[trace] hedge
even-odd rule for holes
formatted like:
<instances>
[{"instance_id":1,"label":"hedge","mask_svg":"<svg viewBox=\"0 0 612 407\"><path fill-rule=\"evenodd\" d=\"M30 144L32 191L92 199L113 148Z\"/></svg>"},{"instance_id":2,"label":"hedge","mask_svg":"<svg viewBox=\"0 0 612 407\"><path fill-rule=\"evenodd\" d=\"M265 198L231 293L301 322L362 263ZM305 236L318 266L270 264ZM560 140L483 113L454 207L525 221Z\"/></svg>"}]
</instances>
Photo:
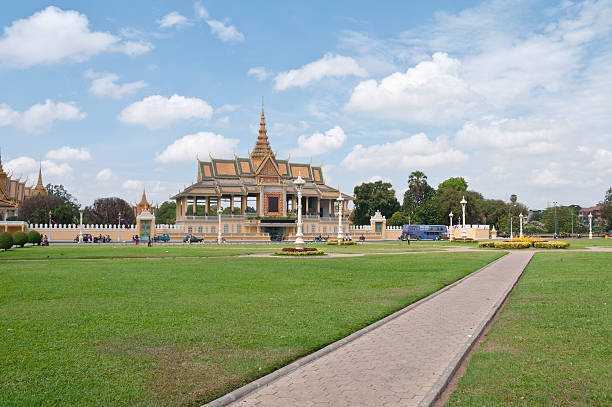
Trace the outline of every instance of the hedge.
<instances>
[{"instance_id":1,"label":"hedge","mask_svg":"<svg viewBox=\"0 0 612 407\"><path fill-rule=\"evenodd\" d=\"M495 241L493 247L501 249L524 249L532 247L532 244L529 242L513 242L499 241Z\"/></svg>"},{"instance_id":2,"label":"hedge","mask_svg":"<svg viewBox=\"0 0 612 407\"><path fill-rule=\"evenodd\" d=\"M315 249L316 250L298 251L289 251L283 250L275 252L276 255L285 256L312 256L325 255L325 252L321 250Z\"/></svg>"},{"instance_id":3,"label":"hedge","mask_svg":"<svg viewBox=\"0 0 612 407\"><path fill-rule=\"evenodd\" d=\"M28 241L33 244L37 244L41 242L42 241L42 237L40 233L37 231L33 230L29 232L28 237Z\"/></svg>"},{"instance_id":4,"label":"hedge","mask_svg":"<svg viewBox=\"0 0 612 407\"><path fill-rule=\"evenodd\" d=\"M1 233L0 234L0 249L6 250L10 249L13 245L13 240L12 235L8 232L3 232Z\"/></svg>"},{"instance_id":5,"label":"hedge","mask_svg":"<svg viewBox=\"0 0 612 407\"><path fill-rule=\"evenodd\" d=\"M13 245L23 247L27 242L28 244L28 238L27 234L21 231L18 231L13 234Z\"/></svg>"},{"instance_id":6,"label":"hedge","mask_svg":"<svg viewBox=\"0 0 612 407\"><path fill-rule=\"evenodd\" d=\"M345 246L352 245L357 245L357 242L353 241L330 241L325 244L327 245L347 245Z\"/></svg>"},{"instance_id":7,"label":"hedge","mask_svg":"<svg viewBox=\"0 0 612 407\"><path fill-rule=\"evenodd\" d=\"M534 248L555 249L565 249L569 247L570 243L569 242L557 241L543 241L539 242L534 242Z\"/></svg>"},{"instance_id":8,"label":"hedge","mask_svg":"<svg viewBox=\"0 0 612 407\"><path fill-rule=\"evenodd\" d=\"M495 241L483 241L478 243L478 246L482 248L491 248L495 247Z\"/></svg>"}]
</instances>

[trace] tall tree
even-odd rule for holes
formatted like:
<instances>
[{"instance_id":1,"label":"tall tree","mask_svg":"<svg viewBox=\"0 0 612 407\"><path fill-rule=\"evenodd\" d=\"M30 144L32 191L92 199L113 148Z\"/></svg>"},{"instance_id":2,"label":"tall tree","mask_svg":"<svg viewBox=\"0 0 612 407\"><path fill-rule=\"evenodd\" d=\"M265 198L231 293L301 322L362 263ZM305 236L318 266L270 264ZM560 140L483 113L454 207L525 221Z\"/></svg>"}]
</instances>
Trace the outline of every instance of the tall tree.
<instances>
[{"instance_id":1,"label":"tall tree","mask_svg":"<svg viewBox=\"0 0 612 407\"><path fill-rule=\"evenodd\" d=\"M448 223L449 219L449 213L452 211L454 215L453 221L456 225L459 222L462 215L462 207L460 202L464 196L467 202L466 207L466 224L480 224L484 223L483 204L483 197L480 193L473 191L460 191L450 188L446 188L438 191L439 209L440 217L444 220L444 224Z\"/></svg>"},{"instance_id":2,"label":"tall tree","mask_svg":"<svg viewBox=\"0 0 612 407\"><path fill-rule=\"evenodd\" d=\"M47 224L49 221L49 211L51 215L53 221L64 224L73 223L74 218L79 213L71 204L61 197L53 195L39 195L24 199L19 208L19 220L37 224Z\"/></svg>"},{"instance_id":3,"label":"tall tree","mask_svg":"<svg viewBox=\"0 0 612 407\"><path fill-rule=\"evenodd\" d=\"M381 214L390 219L394 213L400 209L400 205L395 195L395 192L390 183L379 181L376 182L364 183L354 188L354 194L355 198L354 205L355 207L351 215L353 223L358 225L369 224L371 215L372 217L378 209Z\"/></svg>"},{"instance_id":4,"label":"tall tree","mask_svg":"<svg viewBox=\"0 0 612 407\"><path fill-rule=\"evenodd\" d=\"M602 220L604 224L605 231L610 231L612 228L612 187L610 187L605 193L603 201L600 202L601 207L602 205L601 214Z\"/></svg>"},{"instance_id":5,"label":"tall tree","mask_svg":"<svg viewBox=\"0 0 612 407\"><path fill-rule=\"evenodd\" d=\"M427 182L427 177L422 171L414 171L409 175L408 184L408 188L404 194L402 206L402 211L404 215L413 218L416 216L417 208L425 203L435 195L435 191Z\"/></svg>"},{"instance_id":6,"label":"tall tree","mask_svg":"<svg viewBox=\"0 0 612 407\"><path fill-rule=\"evenodd\" d=\"M67 191L63 185L46 184L46 188L48 195L56 196L61 198L67 203L72 203L76 204L78 203L75 197Z\"/></svg>"},{"instance_id":7,"label":"tall tree","mask_svg":"<svg viewBox=\"0 0 612 407\"><path fill-rule=\"evenodd\" d=\"M451 177L444 181L438 185L438 190L444 189L447 188L451 188L458 191L466 191L468 187L468 184L466 180L462 177Z\"/></svg>"},{"instance_id":8,"label":"tall tree","mask_svg":"<svg viewBox=\"0 0 612 407\"><path fill-rule=\"evenodd\" d=\"M155 213L156 219L156 224L175 224L176 218L176 202L171 201L167 201L162 203Z\"/></svg>"},{"instance_id":9,"label":"tall tree","mask_svg":"<svg viewBox=\"0 0 612 407\"><path fill-rule=\"evenodd\" d=\"M95 201L92 206L86 208L85 215L88 223L99 224L116 224L119 220L119 213L121 213L121 218L126 219L126 224L135 224L135 218L133 209L129 203L122 199L117 197L111 197L109 198L100 198Z\"/></svg>"}]
</instances>

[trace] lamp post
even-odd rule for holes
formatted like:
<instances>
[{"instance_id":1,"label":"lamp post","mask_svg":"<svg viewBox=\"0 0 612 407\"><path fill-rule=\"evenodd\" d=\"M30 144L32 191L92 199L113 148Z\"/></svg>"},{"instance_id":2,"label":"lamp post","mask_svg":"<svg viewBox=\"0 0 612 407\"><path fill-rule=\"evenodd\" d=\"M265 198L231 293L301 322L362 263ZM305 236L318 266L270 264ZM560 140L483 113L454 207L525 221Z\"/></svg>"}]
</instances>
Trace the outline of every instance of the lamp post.
<instances>
[{"instance_id":1,"label":"lamp post","mask_svg":"<svg viewBox=\"0 0 612 407\"><path fill-rule=\"evenodd\" d=\"M523 220L524 216L521 211L520 215L519 213L520 223L520 233L519 237L522 238L523 238Z\"/></svg>"},{"instance_id":2,"label":"lamp post","mask_svg":"<svg viewBox=\"0 0 612 407\"><path fill-rule=\"evenodd\" d=\"M297 227L296 238L295 243L296 249L301 250L304 248L304 243L302 229L302 188L305 182L301 177L301 175L298 175L298 178L293 182L296 187L298 195L297 210Z\"/></svg>"},{"instance_id":3,"label":"lamp post","mask_svg":"<svg viewBox=\"0 0 612 407\"><path fill-rule=\"evenodd\" d=\"M454 236L453 229L453 215L454 217L452 210L449 214L450 219L449 234L449 241L453 242L453 234Z\"/></svg>"},{"instance_id":4,"label":"lamp post","mask_svg":"<svg viewBox=\"0 0 612 407\"><path fill-rule=\"evenodd\" d=\"M591 211L588 216L589 220L589 239L591 239L593 238L592 231L592 219L593 217Z\"/></svg>"},{"instance_id":5,"label":"lamp post","mask_svg":"<svg viewBox=\"0 0 612 407\"><path fill-rule=\"evenodd\" d=\"M51 241L51 237L52 219L52 213L50 209L48 213L49 219L49 231L48 240L49 242Z\"/></svg>"},{"instance_id":6,"label":"lamp post","mask_svg":"<svg viewBox=\"0 0 612 407\"><path fill-rule=\"evenodd\" d=\"M79 229L79 243L80 245L83 241L83 217L84 209L81 205L81 207L79 207L80 218Z\"/></svg>"},{"instance_id":7,"label":"lamp post","mask_svg":"<svg viewBox=\"0 0 612 407\"><path fill-rule=\"evenodd\" d=\"M337 238L339 242L343 239L342 220L342 206L344 199L344 197L343 199L341 193L339 190L339 195L337 199L336 200L338 203L338 233Z\"/></svg>"},{"instance_id":8,"label":"lamp post","mask_svg":"<svg viewBox=\"0 0 612 407\"><path fill-rule=\"evenodd\" d=\"M467 202L465 199L465 197L463 196L461 201L460 202L462 206L462 227L462 238L467 238L467 234L465 222L465 210Z\"/></svg>"},{"instance_id":9,"label":"lamp post","mask_svg":"<svg viewBox=\"0 0 612 407\"><path fill-rule=\"evenodd\" d=\"M558 202L554 201L553 203L554 207L554 212L555 224L555 228L554 235L555 233L555 238L557 238L558 229L558 225L557 214L556 209Z\"/></svg>"},{"instance_id":10,"label":"lamp post","mask_svg":"<svg viewBox=\"0 0 612 407\"><path fill-rule=\"evenodd\" d=\"M217 237L218 244L222 244L222 230L221 232L222 222L221 217L222 213L221 200L221 195L218 199L217 211L218 217L218 239Z\"/></svg>"},{"instance_id":11,"label":"lamp post","mask_svg":"<svg viewBox=\"0 0 612 407\"><path fill-rule=\"evenodd\" d=\"M119 217L118 222L118 241L120 244L121 240L121 218L122 214L120 211L118 214Z\"/></svg>"}]
</instances>

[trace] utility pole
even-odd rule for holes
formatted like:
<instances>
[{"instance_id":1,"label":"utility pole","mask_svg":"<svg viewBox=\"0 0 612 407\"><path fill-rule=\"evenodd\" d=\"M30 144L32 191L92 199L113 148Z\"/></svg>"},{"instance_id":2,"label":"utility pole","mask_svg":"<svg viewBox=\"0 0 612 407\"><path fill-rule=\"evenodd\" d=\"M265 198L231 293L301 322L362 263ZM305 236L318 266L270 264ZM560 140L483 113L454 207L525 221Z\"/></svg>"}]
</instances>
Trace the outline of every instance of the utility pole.
<instances>
[{"instance_id":1,"label":"utility pole","mask_svg":"<svg viewBox=\"0 0 612 407\"><path fill-rule=\"evenodd\" d=\"M556 210L558 202L554 201L553 200L554 209L555 227L555 238L557 237L558 231L558 225L557 214Z\"/></svg>"}]
</instances>

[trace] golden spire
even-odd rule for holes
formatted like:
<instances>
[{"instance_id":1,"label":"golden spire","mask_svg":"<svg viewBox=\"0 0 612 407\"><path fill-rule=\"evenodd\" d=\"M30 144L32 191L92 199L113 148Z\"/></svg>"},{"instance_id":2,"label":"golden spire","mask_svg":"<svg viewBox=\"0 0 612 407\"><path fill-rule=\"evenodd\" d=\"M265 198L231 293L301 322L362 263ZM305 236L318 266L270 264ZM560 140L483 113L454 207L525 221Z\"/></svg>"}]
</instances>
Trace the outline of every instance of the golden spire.
<instances>
[{"instance_id":1,"label":"golden spire","mask_svg":"<svg viewBox=\"0 0 612 407\"><path fill-rule=\"evenodd\" d=\"M0 150L0 174L4 174L4 170L3 169L2 164L1 149Z\"/></svg>"},{"instance_id":2,"label":"golden spire","mask_svg":"<svg viewBox=\"0 0 612 407\"><path fill-rule=\"evenodd\" d=\"M265 124L265 118L263 102L263 97L262 99L262 110L261 114L259 134L254 148L250 156L252 160L257 161L257 163L261 162L266 156L270 155L274 155L270 147L267 135L267 132Z\"/></svg>"},{"instance_id":3,"label":"golden spire","mask_svg":"<svg viewBox=\"0 0 612 407\"><path fill-rule=\"evenodd\" d=\"M150 205L149 204L146 197L146 192L144 188L143 189L143 194L140 202L139 205L146 206Z\"/></svg>"},{"instance_id":4,"label":"golden spire","mask_svg":"<svg viewBox=\"0 0 612 407\"><path fill-rule=\"evenodd\" d=\"M33 190L35 196L38 195L45 195L47 194L47 190L44 186L42 179L42 163L39 163L39 169L38 180L37 184Z\"/></svg>"}]
</instances>

